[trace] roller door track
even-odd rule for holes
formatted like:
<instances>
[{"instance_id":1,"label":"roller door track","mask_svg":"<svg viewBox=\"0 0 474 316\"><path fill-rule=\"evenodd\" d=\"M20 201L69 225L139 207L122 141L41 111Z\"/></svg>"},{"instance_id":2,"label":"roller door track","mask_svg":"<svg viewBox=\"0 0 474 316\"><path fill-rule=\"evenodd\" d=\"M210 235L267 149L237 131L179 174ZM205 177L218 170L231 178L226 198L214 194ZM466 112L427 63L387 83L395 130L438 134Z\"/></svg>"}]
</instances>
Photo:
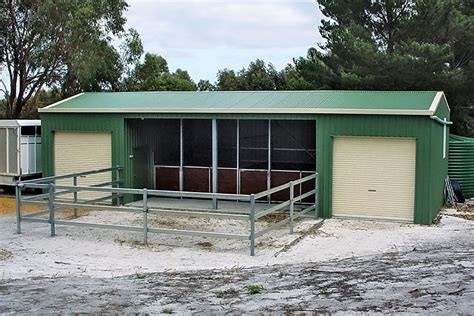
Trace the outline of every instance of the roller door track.
<instances>
[{"instance_id":1,"label":"roller door track","mask_svg":"<svg viewBox=\"0 0 474 316\"><path fill-rule=\"evenodd\" d=\"M416 143L415 139L399 138L369 138L347 137L335 137L333 145L333 173L332 212L333 216L372 218L414 222Z\"/></svg>"},{"instance_id":2,"label":"roller door track","mask_svg":"<svg viewBox=\"0 0 474 316\"><path fill-rule=\"evenodd\" d=\"M110 168L112 165L111 142L111 133L105 132L55 132L54 139L54 143L55 175L59 175L93 170L96 169ZM84 186L103 183L111 181L111 173L102 173L78 178L78 185ZM90 199L103 197L104 193L90 192L79 192L78 199ZM56 184L67 185L72 185L72 179L58 180ZM72 198L65 195L61 197Z\"/></svg>"}]
</instances>

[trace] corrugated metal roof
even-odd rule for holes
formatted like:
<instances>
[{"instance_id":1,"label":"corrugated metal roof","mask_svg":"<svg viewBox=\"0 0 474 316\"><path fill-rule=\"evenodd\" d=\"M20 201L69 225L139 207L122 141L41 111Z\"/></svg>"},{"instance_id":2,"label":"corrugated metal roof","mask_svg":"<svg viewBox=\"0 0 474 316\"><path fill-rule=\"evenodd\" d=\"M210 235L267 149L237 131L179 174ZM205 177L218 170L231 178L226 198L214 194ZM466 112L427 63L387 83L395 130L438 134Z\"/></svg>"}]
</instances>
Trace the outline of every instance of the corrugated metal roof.
<instances>
[{"instance_id":1,"label":"corrugated metal roof","mask_svg":"<svg viewBox=\"0 0 474 316\"><path fill-rule=\"evenodd\" d=\"M9 127L28 126L41 126L41 121L39 120L34 120L16 119L13 119L9 120L0 120L0 127Z\"/></svg>"},{"instance_id":2,"label":"corrugated metal roof","mask_svg":"<svg viewBox=\"0 0 474 316\"><path fill-rule=\"evenodd\" d=\"M192 92L117 92L83 93L62 101L40 110L40 112L136 112L143 112L166 113L174 112L189 113L336 113L359 114L393 114L416 115L432 115L443 94L442 92L430 91L350 91L317 90L313 91L244 91Z\"/></svg>"}]
</instances>

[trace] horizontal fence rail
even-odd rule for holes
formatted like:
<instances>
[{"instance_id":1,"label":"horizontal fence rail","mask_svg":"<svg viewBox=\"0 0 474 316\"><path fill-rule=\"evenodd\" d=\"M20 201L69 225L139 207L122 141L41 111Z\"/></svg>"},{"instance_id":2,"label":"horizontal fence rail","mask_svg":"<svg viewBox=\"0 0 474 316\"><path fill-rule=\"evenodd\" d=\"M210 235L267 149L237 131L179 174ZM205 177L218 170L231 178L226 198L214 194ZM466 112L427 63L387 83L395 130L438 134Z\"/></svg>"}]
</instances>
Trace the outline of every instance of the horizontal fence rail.
<instances>
[{"instance_id":1,"label":"horizontal fence rail","mask_svg":"<svg viewBox=\"0 0 474 316\"><path fill-rule=\"evenodd\" d=\"M123 183L121 179L122 166L117 167L101 169L17 182L16 189L16 207L17 233L21 233L21 222L49 223L52 237L56 232L56 225L88 227L100 229L112 229L136 232L143 232L143 241L146 245L148 241L148 233L227 238L250 241L250 255L255 255L256 239L284 225L289 224L289 230L292 234L295 220L311 212L318 216L318 173L254 194L235 194L179 191L139 189L121 187ZM232 234L221 232L158 228L150 227L148 223L149 214L164 216L182 216L212 218L243 220L249 222L249 232L241 234ZM143 226L116 225L82 222L77 220L79 209L92 210L125 212L143 214ZM207 200L215 206L211 209L172 209L150 206L149 197L168 198L185 198ZM271 195L284 190L289 190L289 199L278 203L269 204L266 209L256 210L257 200L264 198L270 200ZM78 185L78 179L102 173L112 173L112 180L90 185ZM269 215L282 214L285 218L256 232L256 222ZM230 210L220 209L214 201L231 201L247 203L248 209ZM123 198L126 195L142 196L142 205L123 205ZM22 215L22 204L43 205L45 209ZM301 194L301 188L295 194L295 186L310 182L314 180L314 189ZM69 220L57 218L57 211L73 210L73 219ZM29 196L22 196L22 189L42 189L43 193ZM98 198L79 198L80 192L83 196L85 192L104 195ZM302 201L314 195L314 203L302 203ZM71 180L71 185L63 184L67 179ZM57 184L56 180L61 180L61 184Z\"/></svg>"}]
</instances>

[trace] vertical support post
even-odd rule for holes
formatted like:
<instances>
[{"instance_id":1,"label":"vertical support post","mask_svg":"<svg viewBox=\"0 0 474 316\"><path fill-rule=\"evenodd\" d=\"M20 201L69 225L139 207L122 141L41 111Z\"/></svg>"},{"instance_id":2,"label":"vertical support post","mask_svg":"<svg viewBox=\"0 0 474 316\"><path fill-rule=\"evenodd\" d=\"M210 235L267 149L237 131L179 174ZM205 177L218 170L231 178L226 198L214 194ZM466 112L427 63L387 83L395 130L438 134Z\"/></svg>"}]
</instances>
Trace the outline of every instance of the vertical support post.
<instances>
[{"instance_id":1,"label":"vertical support post","mask_svg":"<svg viewBox=\"0 0 474 316\"><path fill-rule=\"evenodd\" d=\"M16 183L16 189L15 193L16 197L16 230L17 234L21 234L21 188L18 180Z\"/></svg>"},{"instance_id":2,"label":"vertical support post","mask_svg":"<svg viewBox=\"0 0 474 316\"><path fill-rule=\"evenodd\" d=\"M218 179L218 173L217 175L218 169L218 138L217 121L216 119L212 119L212 190L213 194L217 193ZM214 194L213 198L213 208L216 209L218 208L218 202L216 197Z\"/></svg>"},{"instance_id":3,"label":"vertical support post","mask_svg":"<svg viewBox=\"0 0 474 316\"><path fill-rule=\"evenodd\" d=\"M74 176L73 179L73 183L74 189L73 198L74 204L77 204L78 197L77 188L77 176ZM73 210L73 217L76 218L77 218L77 207L74 207Z\"/></svg>"},{"instance_id":4,"label":"vertical support post","mask_svg":"<svg viewBox=\"0 0 474 316\"><path fill-rule=\"evenodd\" d=\"M302 186L303 188L303 183L300 183L299 186L299 195L302 195L303 193ZM299 175L299 179L302 179L303 178L303 174L300 170Z\"/></svg>"},{"instance_id":5,"label":"vertical support post","mask_svg":"<svg viewBox=\"0 0 474 316\"><path fill-rule=\"evenodd\" d=\"M212 190L213 184L213 169L211 166L210 168L206 168L206 169L208 173L208 188L209 186L208 192L211 193L214 191Z\"/></svg>"},{"instance_id":6,"label":"vertical support post","mask_svg":"<svg viewBox=\"0 0 474 316\"><path fill-rule=\"evenodd\" d=\"M294 225L293 221L294 213L294 184L292 180L290 183L290 205L289 214L289 218L290 234L293 234Z\"/></svg>"},{"instance_id":7,"label":"vertical support post","mask_svg":"<svg viewBox=\"0 0 474 316\"><path fill-rule=\"evenodd\" d=\"M267 180L267 189L268 191L271 187L271 120L268 120L268 145L267 143L268 149L268 161ZM271 194L267 196L268 202L270 205L271 201Z\"/></svg>"},{"instance_id":8,"label":"vertical support post","mask_svg":"<svg viewBox=\"0 0 474 316\"><path fill-rule=\"evenodd\" d=\"M314 204L315 210L315 218L318 218L319 216L319 180L319 173L316 173L315 182L315 206Z\"/></svg>"},{"instance_id":9,"label":"vertical support post","mask_svg":"<svg viewBox=\"0 0 474 316\"><path fill-rule=\"evenodd\" d=\"M51 182L48 186L48 190L49 194L48 198L49 218L49 222L51 226L51 236L55 236L55 219L54 200L54 184L52 183Z\"/></svg>"},{"instance_id":10,"label":"vertical support post","mask_svg":"<svg viewBox=\"0 0 474 316\"><path fill-rule=\"evenodd\" d=\"M26 172L30 173L32 171L28 170L30 167L29 161L30 162L29 152L30 146L30 136L26 136L26 142L27 150L25 152L27 164L27 170L22 170L22 174L23 172L27 173ZM19 153L21 152L21 148L18 152ZM20 143L21 141L21 136L20 138ZM21 142L20 145L21 147Z\"/></svg>"},{"instance_id":11,"label":"vertical support post","mask_svg":"<svg viewBox=\"0 0 474 316\"><path fill-rule=\"evenodd\" d=\"M10 155L10 150L8 150L9 146L10 146L9 133L9 128L5 128L6 142L6 147L4 148L8 149L6 151L6 172L9 173L10 173L10 168L9 164L10 160L9 153Z\"/></svg>"},{"instance_id":12,"label":"vertical support post","mask_svg":"<svg viewBox=\"0 0 474 316\"><path fill-rule=\"evenodd\" d=\"M236 121L236 169L236 180L237 194L240 194L241 190L240 185L240 121L238 118Z\"/></svg>"},{"instance_id":13,"label":"vertical support post","mask_svg":"<svg viewBox=\"0 0 474 316\"><path fill-rule=\"evenodd\" d=\"M33 169L34 167L33 172L38 172L37 167L37 126L35 126L35 130L33 138L34 142L33 143L33 156L34 156L33 160L34 162L32 167Z\"/></svg>"},{"instance_id":14,"label":"vertical support post","mask_svg":"<svg viewBox=\"0 0 474 316\"><path fill-rule=\"evenodd\" d=\"M255 195L251 193L250 198L250 255L253 256L255 255Z\"/></svg>"},{"instance_id":15,"label":"vertical support post","mask_svg":"<svg viewBox=\"0 0 474 316\"><path fill-rule=\"evenodd\" d=\"M179 189L180 191L184 191L184 177L183 170L184 158L183 135L183 119L180 119L180 146L180 150L179 174Z\"/></svg>"},{"instance_id":16,"label":"vertical support post","mask_svg":"<svg viewBox=\"0 0 474 316\"><path fill-rule=\"evenodd\" d=\"M148 196L148 191L145 187L143 190L143 224L144 232L143 230L144 236L144 244L147 245L148 241L148 204L147 200Z\"/></svg>"}]
</instances>

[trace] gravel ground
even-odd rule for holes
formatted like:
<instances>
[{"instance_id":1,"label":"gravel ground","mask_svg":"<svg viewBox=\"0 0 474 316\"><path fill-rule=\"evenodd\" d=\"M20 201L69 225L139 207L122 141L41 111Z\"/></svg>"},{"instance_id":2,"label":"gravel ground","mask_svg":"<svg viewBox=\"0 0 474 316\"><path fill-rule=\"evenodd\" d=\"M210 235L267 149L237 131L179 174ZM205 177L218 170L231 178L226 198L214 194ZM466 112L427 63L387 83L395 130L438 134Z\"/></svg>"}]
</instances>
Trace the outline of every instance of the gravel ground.
<instances>
[{"instance_id":1,"label":"gravel ground","mask_svg":"<svg viewBox=\"0 0 474 316\"><path fill-rule=\"evenodd\" d=\"M368 313L472 314L474 307L474 279L473 266L474 258L472 238L466 238L453 247L428 247L405 252L392 252L374 256L357 257L314 263L235 269L183 271L139 274L112 278L72 277L15 279L0 281L0 313L28 314L35 313L123 313L230 314L250 313L263 314L279 311L294 314L304 311L338 313ZM247 286L258 285L264 288L259 294L249 294Z\"/></svg>"},{"instance_id":2,"label":"gravel ground","mask_svg":"<svg viewBox=\"0 0 474 316\"><path fill-rule=\"evenodd\" d=\"M273 232L259 242L255 258L248 256L248 244L244 242L188 237L152 235L147 246L140 245L141 234L118 231L71 227L58 227L56 237L49 237L49 225L27 223L21 235L15 234L15 219L13 215L0 216L0 314L30 314L131 313L155 314L164 313L209 315L214 314L304 314L327 313L356 314L391 313L410 314L415 313L445 315L457 314L472 315L474 310L474 224L464 213L470 211L450 209L445 211L438 224L430 226L394 223L329 219L313 233L304 233L318 221L314 219L297 223L295 235L289 235L286 228ZM211 226L230 232L246 230L245 224L225 220L214 222L192 219L160 219L154 224L174 228L184 225L196 229ZM126 223L138 224L139 217L131 215L123 216L108 212L89 212L78 220L119 224ZM297 237L301 241L281 253Z\"/></svg>"}]
</instances>

